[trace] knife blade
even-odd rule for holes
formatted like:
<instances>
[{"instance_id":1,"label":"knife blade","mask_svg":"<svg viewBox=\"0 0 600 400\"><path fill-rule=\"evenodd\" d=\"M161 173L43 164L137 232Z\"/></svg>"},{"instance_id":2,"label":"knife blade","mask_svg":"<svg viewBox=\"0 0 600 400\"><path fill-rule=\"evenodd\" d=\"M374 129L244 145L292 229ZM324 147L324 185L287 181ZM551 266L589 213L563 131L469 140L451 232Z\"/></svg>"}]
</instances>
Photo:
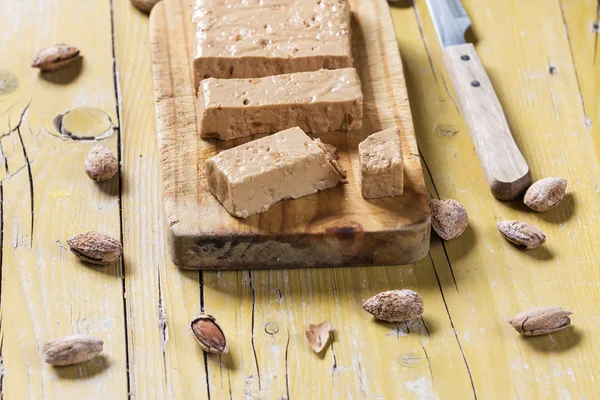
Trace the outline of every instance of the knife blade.
<instances>
[{"instance_id":1,"label":"knife blade","mask_svg":"<svg viewBox=\"0 0 600 400\"><path fill-rule=\"evenodd\" d=\"M428 5L436 31L441 43L444 48L454 45L466 44L464 35L466 31L472 24L468 15L459 0L427 0Z\"/></svg>"},{"instance_id":2,"label":"knife blade","mask_svg":"<svg viewBox=\"0 0 600 400\"><path fill-rule=\"evenodd\" d=\"M461 113L466 123L478 157L493 195L500 200L512 200L519 196L531 183L531 175L527 163L515 142L510 130L506 117L490 80L477 54L474 46L465 40L465 32L471 25L471 21L464 8L459 0L426 0L437 33L443 48L443 59L460 106Z\"/></svg>"}]
</instances>

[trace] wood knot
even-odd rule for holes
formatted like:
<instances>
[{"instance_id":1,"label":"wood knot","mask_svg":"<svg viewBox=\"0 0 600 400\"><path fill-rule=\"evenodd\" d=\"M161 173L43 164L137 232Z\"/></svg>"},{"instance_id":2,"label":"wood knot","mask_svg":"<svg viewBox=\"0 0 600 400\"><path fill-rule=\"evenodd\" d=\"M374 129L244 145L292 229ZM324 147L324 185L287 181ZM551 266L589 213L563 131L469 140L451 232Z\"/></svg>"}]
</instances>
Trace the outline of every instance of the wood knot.
<instances>
[{"instance_id":1,"label":"wood knot","mask_svg":"<svg viewBox=\"0 0 600 400\"><path fill-rule=\"evenodd\" d=\"M279 328L277 324L270 322L266 324L264 329L267 334L274 335L278 333L279 332Z\"/></svg>"},{"instance_id":2,"label":"wood knot","mask_svg":"<svg viewBox=\"0 0 600 400\"><path fill-rule=\"evenodd\" d=\"M331 226L325 229L327 234L334 235L342 240L350 240L356 238L360 234L364 232L363 226L355 222L352 221L348 222L344 222L344 226Z\"/></svg>"}]
</instances>

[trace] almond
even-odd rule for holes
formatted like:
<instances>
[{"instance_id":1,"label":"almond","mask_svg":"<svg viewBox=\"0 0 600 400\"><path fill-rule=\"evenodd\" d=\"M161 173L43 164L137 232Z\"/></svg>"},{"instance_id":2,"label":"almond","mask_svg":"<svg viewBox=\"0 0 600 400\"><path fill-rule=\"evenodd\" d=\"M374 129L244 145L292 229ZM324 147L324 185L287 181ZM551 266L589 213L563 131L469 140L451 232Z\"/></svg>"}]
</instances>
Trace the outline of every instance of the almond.
<instances>
[{"instance_id":1,"label":"almond","mask_svg":"<svg viewBox=\"0 0 600 400\"><path fill-rule=\"evenodd\" d=\"M93 147L87 155L84 162L85 170L90 179L97 181L104 181L112 178L117 172L119 167L117 158L115 156L108 148L101 144L98 144Z\"/></svg>"},{"instance_id":2,"label":"almond","mask_svg":"<svg viewBox=\"0 0 600 400\"><path fill-rule=\"evenodd\" d=\"M546 237L542 231L528 224L518 221L505 221L497 223L497 226L503 237L512 243L527 249L532 249L540 246L546 241Z\"/></svg>"},{"instance_id":3,"label":"almond","mask_svg":"<svg viewBox=\"0 0 600 400\"><path fill-rule=\"evenodd\" d=\"M107 235L96 232L87 232L75 236L67 240L68 245L73 253L85 262L101 265L107 265L112 263L118 259L122 254L122 245L119 241Z\"/></svg>"},{"instance_id":4,"label":"almond","mask_svg":"<svg viewBox=\"0 0 600 400\"><path fill-rule=\"evenodd\" d=\"M462 204L453 199L441 200L434 199L430 201L432 227L441 238L445 240L450 240L458 237L465 231L468 225L468 215L466 210Z\"/></svg>"},{"instance_id":5,"label":"almond","mask_svg":"<svg viewBox=\"0 0 600 400\"><path fill-rule=\"evenodd\" d=\"M563 329L570 325L571 321L569 317L572 313L559 307L536 307L523 311L512 318L509 322L520 334L527 336L535 336L549 334Z\"/></svg>"},{"instance_id":6,"label":"almond","mask_svg":"<svg viewBox=\"0 0 600 400\"><path fill-rule=\"evenodd\" d=\"M78 364L90 360L102 352L103 348L103 340L89 335L82 335L77 335L67 336L50 341L45 344L43 348L43 356L46 363L57 366L64 366Z\"/></svg>"},{"instance_id":7,"label":"almond","mask_svg":"<svg viewBox=\"0 0 600 400\"><path fill-rule=\"evenodd\" d=\"M146 13L150 13L151 9L161 0L130 0L132 4L133 5L138 9Z\"/></svg>"},{"instance_id":8,"label":"almond","mask_svg":"<svg viewBox=\"0 0 600 400\"><path fill-rule=\"evenodd\" d=\"M76 47L64 44L58 44L42 50L36 55L31 65L34 68L38 68L43 71L55 71L60 69L77 59L80 54L80 50Z\"/></svg>"},{"instance_id":9,"label":"almond","mask_svg":"<svg viewBox=\"0 0 600 400\"><path fill-rule=\"evenodd\" d=\"M218 354L228 353L228 344L224 333L212 315L199 315L192 320L190 325L192 334L202 349L206 352Z\"/></svg>"},{"instance_id":10,"label":"almond","mask_svg":"<svg viewBox=\"0 0 600 400\"><path fill-rule=\"evenodd\" d=\"M565 195L567 187L567 180L560 178L555 178L551 177L539 180L532 184L526 192L524 198L525 205L535 211L542 212L547 211L557 206L561 202Z\"/></svg>"},{"instance_id":11,"label":"almond","mask_svg":"<svg viewBox=\"0 0 600 400\"><path fill-rule=\"evenodd\" d=\"M367 300L362 306L362 308L373 315L377 319L390 322L400 322L407 321L422 315L424 311L423 300L417 292L406 289L382 292L376 295Z\"/></svg>"}]
</instances>

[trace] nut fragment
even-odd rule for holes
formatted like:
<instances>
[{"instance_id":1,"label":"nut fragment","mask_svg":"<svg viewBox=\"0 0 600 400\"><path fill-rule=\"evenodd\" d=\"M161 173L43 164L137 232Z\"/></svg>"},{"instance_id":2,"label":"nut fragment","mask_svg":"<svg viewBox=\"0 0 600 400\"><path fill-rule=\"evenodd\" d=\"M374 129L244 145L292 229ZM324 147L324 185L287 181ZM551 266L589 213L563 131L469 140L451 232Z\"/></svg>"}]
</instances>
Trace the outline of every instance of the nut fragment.
<instances>
[{"instance_id":1,"label":"nut fragment","mask_svg":"<svg viewBox=\"0 0 600 400\"><path fill-rule=\"evenodd\" d=\"M135 7L144 12L149 13L150 13L155 4L156 4L161 0L131 0L131 2Z\"/></svg>"},{"instance_id":2,"label":"nut fragment","mask_svg":"<svg viewBox=\"0 0 600 400\"><path fill-rule=\"evenodd\" d=\"M569 317L572 313L559 307L536 307L523 311L512 318L509 322L520 334L527 336L535 336L549 334L563 329L570 325L571 321Z\"/></svg>"},{"instance_id":3,"label":"nut fragment","mask_svg":"<svg viewBox=\"0 0 600 400\"><path fill-rule=\"evenodd\" d=\"M93 147L87 155L84 162L86 174L94 181L104 181L112 178L118 172L118 162L115 156L108 148L101 144L98 144Z\"/></svg>"},{"instance_id":4,"label":"nut fragment","mask_svg":"<svg viewBox=\"0 0 600 400\"><path fill-rule=\"evenodd\" d=\"M80 51L78 48L64 44L58 44L42 50L36 55L31 65L34 68L38 68L43 71L55 71L60 69L77 59L80 55Z\"/></svg>"},{"instance_id":5,"label":"nut fragment","mask_svg":"<svg viewBox=\"0 0 600 400\"><path fill-rule=\"evenodd\" d=\"M382 292L376 295L367 300L362 306L363 309L372 314L376 318L380 320L392 322L400 322L407 321L422 315L424 311L423 300L417 292L406 289Z\"/></svg>"},{"instance_id":6,"label":"nut fragment","mask_svg":"<svg viewBox=\"0 0 600 400\"><path fill-rule=\"evenodd\" d=\"M103 351L103 340L89 335L80 334L76 335L67 336L50 341L45 344L43 348L44 362L57 366L63 366L77 364L90 360Z\"/></svg>"},{"instance_id":7,"label":"nut fragment","mask_svg":"<svg viewBox=\"0 0 600 400\"><path fill-rule=\"evenodd\" d=\"M465 231L468 225L468 215L466 210L462 204L453 199L441 200L434 199L430 201L432 227L441 238L445 240L450 240L458 237Z\"/></svg>"},{"instance_id":8,"label":"nut fragment","mask_svg":"<svg viewBox=\"0 0 600 400\"><path fill-rule=\"evenodd\" d=\"M532 184L526 192L524 198L524 203L531 209L535 211L542 212L549 210L557 206L561 202L565 195L567 186L567 180L560 178L555 178L552 177L539 180Z\"/></svg>"},{"instance_id":9,"label":"nut fragment","mask_svg":"<svg viewBox=\"0 0 600 400\"><path fill-rule=\"evenodd\" d=\"M220 326L216 323L216 319L210 315L199 315L192 320L190 325L192 334L202 349L206 352L221 354L228 352L228 344L225 336Z\"/></svg>"},{"instance_id":10,"label":"nut fragment","mask_svg":"<svg viewBox=\"0 0 600 400\"><path fill-rule=\"evenodd\" d=\"M122 245L119 241L107 235L96 232L87 232L75 236L67 240L71 251L82 260L92 264L107 265L117 260L122 254Z\"/></svg>"},{"instance_id":11,"label":"nut fragment","mask_svg":"<svg viewBox=\"0 0 600 400\"><path fill-rule=\"evenodd\" d=\"M518 221L504 221L496 224L503 237L512 243L526 248L527 249L531 249L541 246L546 240L546 236L537 228L525 223Z\"/></svg>"},{"instance_id":12,"label":"nut fragment","mask_svg":"<svg viewBox=\"0 0 600 400\"><path fill-rule=\"evenodd\" d=\"M316 353L320 353L326 346L329 341L330 337L331 324L329 320L327 320L317 325L310 324L306 334L309 344Z\"/></svg>"}]
</instances>

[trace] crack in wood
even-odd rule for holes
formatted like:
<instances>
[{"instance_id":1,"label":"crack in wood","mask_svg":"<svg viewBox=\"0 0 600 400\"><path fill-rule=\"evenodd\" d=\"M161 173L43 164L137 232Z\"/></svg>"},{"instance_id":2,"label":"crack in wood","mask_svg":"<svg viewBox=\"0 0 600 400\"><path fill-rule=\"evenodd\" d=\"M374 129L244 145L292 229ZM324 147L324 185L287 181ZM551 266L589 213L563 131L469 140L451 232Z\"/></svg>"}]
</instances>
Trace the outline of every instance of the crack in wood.
<instances>
[{"instance_id":1,"label":"crack in wood","mask_svg":"<svg viewBox=\"0 0 600 400\"><path fill-rule=\"evenodd\" d=\"M157 278L158 282L158 316L159 326L160 342L162 358L163 362L165 386L166 387L168 386L167 371L166 347L168 339L168 330L166 313L164 308L162 291L160 273L159 269Z\"/></svg>"},{"instance_id":2,"label":"crack in wood","mask_svg":"<svg viewBox=\"0 0 600 400\"><path fill-rule=\"evenodd\" d=\"M433 61L429 47L428 42L425 35L422 21L419 10L414 3L414 0L411 0L411 6L414 11L420 35L423 42L424 46L430 66L434 80L437 84L437 78Z\"/></svg>"},{"instance_id":3,"label":"crack in wood","mask_svg":"<svg viewBox=\"0 0 600 400\"><path fill-rule=\"evenodd\" d=\"M289 400L291 399L290 394L289 375L288 360L289 353L290 333L288 328L287 333L287 340L285 352L285 377L286 387L287 399L285 400Z\"/></svg>"},{"instance_id":4,"label":"crack in wood","mask_svg":"<svg viewBox=\"0 0 600 400\"><path fill-rule=\"evenodd\" d=\"M0 310L3 310L2 303L3 262L4 262L3 256L4 242L4 190L2 182L0 182ZM2 314L0 311L0 400L4 399L3 393L4 383L4 372L5 368L4 364L3 341L4 338L3 333L3 323ZM8 169L7 161L5 158L5 168ZM0 153L2 153L2 145L0 141Z\"/></svg>"},{"instance_id":5,"label":"crack in wood","mask_svg":"<svg viewBox=\"0 0 600 400\"><path fill-rule=\"evenodd\" d=\"M24 165L20 167L14 172L6 175L0 182L1 183L14 177L21 171L25 169L26 167L26 165Z\"/></svg>"},{"instance_id":6,"label":"crack in wood","mask_svg":"<svg viewBox=\"0 0 600 400\"><path fill-rule=\"evenodd\" d=\"M115 25L114 0L110 0L109 6L110 10L111 51L113 62L113 86L116 105L116 110L117 122L119 129L116 129L117 143L117 156L119 168L118 173L118 202L120 230L120 241L124 244L123 207L122 164L122 140L120 127L122 126L120 104L121 106L121 96L118 75L118 67L116 59ZM136 365L132 362L134 356L133 351L129 347L129 323L127 301L127 290L125 270L126 267L124 257L121 257L120 264L120 270L122 277L123 310L125 342L125 371L127 392L131 398L136 396L132 391L132 383L135 379L132 376L131 365ZM130 351L132 360L130 362Z\"/></svg>"},{"instance_id":7,"label":"crack in wood","mask_svg":"<svg viewBox=\"0 0 600 400\"><path fill-rule=\"evenodd\" d=\"M364 374L360 360L361 359L357 359L358 371L358 375L357 375L359 382L359 389L363 397L363 398L367 399L368 398L366 394L365 387L364 389L363 374Z\"/></svg>"},{"instance_id":8,"label":"crack in wood","mask_svg":"<svg viewBox=\"0 0 600 400\"><path fill-rule=\"evenodd\" d=\"M588 116L587 109L585 104L583 92L580 79L575 60L568 24L564 9L562 5L562 0L557 0L562 19L565 32L567 39L569 53L575 76L577 84L580 100L584 115L584 127L587 129L591 129L592 125L592 121Z\"/></svg>"},{"instance_id":9,"label":"crack in wood","mask_svg":"<svg viewBox=\"0 0 600 400\"><path fill-rule=\"evenodd\" d=\"M451 100L455 107L458 115L461 116L461 112L457 102L450 92L449 88L445 79L443 75L441 77L446 92L448 96Z\"/></svg>"},{"instance_id":10,"label":"crack in wood","mask_svg":"<svg viewBox=\"0 0 600 400\"><path fill-rule=\"evenodd\" d=\"M229 396L230 400L233 400L232 392L231 381L230 371L228 367L227 372L228 380L229 392ZM210 394L208 398L210 400Z\"/></svg>"},{"instance_id":11,"label":"crack in wood","mask_svg":"<svg viewBox=\"0 0 600 400\"><path fill-rule=\"evenodd\" d=\"M262 390L260 369L256 351L254 336L255 330L255 322L256 300L256 290L253 283L252 272L248 269L249 281L249 285L252 290L252 307L251 330L251 344L257 373L259 389L259 397Z\"/></svg>"},{"instance_id":12,"label":"crack in wood","mask_svg":"<svg viewBox=\"0 0 600 400\"><path fill-rule=\"evenodd\" d=\"M421 316L419 317L422 325L426 332L427 336L431 338L430 330L428 328L423 317L424 316Z\"/></svg>"},{"instance_id":13,"label":"crack in wood","mask_svg":"<svg viewBox=\"0 0 600 400\"><path fill-rule=\"evenodd\" d=\"M429 255L440 292L451 326L465 365L468 373L473 392L474 398L476 400L478 399L476 391L472 373L467 361L466 354L465 354L453 321L453 319L449 309L439 277L432 257L430 252Z\"/></svg>"},{"instance_id":14,"label":"crack in wood","mask_svg":"<svg viewBox=\"0 0 600 400\"><path fill-rule=\"evenodd\" d=\"M25 115L31 104L31 99L21 114L20 119L18 124L15 128L23 154L28 175L30 202L31 221L30 228L30 247L33 247L34 232L35 220L35 213L34 190L34 184L32 171L31 164L24 141L22 135L21 130L21 126Z\"/></svg>"},{"instance_id":15,"label":"crack in wood","mask_svg":"<svg viewBox=\"0 0 600 400\"><path fill-rule=\"evenodd\" d=\"M547 75L544 75L546 83L550 92L552 102L555 115L557 120L560 121L560 117L557 100L556 101L556 96L552 87L552 86L549 81ZM556 74L557 68L558 67L554 66L548 59L549 70L549 74L552 75Z\"/></svg>"},{"instance_id":16,"label":"crack in wood","mask_svg":"<svg viewBox=\"0 0 600 400\"><path fill-rule=\"evenodd\" d=\"M451 264L450 259L445 246L444 240L440 238L444 254L446 259L449 267L455 288L458 294L460 293L458 288L453 269ZM422 154L420 150L418 151L421 155L421 159L425 168L425 170L430 179L432 185L436 195L437 199L440 199L439 193L434 181L432 174L429 168L425 158ZM433 263L433 258L432 261Z\"/></svg>"},{"instance_id":17,"label":"crack in wood","mask_svg":"<svg viewBox=\"0 0 600 400\"><path fill-rule=\"evenodd\" d=\"M204 285L203 272L198 270L199 288L199 295L200 311L203 315L205 311L204 298ZM207 352L203 352L203 360L204 364L206 385L207 395L208 400L212 399L211 398L210 385L209 371L208 362L208 357L206 353ZM228 374L230 387L229 388L231 396L231 384L229 374L229 368L228 370Z\"/></svg>"},{"instance_id":18,"label":"crack in wood","mask_svg":"<svg viewBox=\"0 0 600 400\"><path fill-rule=\"evenodd\" d=\"M428 363L432 385L433 388L435 388L435 385L433 371L431 361L428 355L427 351L425 347L420 340L419 343L421 346L424 353L426 359Z\"/></svg>"},{"instance_id":19,"label":"crack in wood","mask_svg":"<svg viewBox=\"0 0 600 400\"><path fill-rule=\"evenodd\" d=\"M457 332L446 300L439 276L438 275L436 267L430 251L428 254L430 259L444 305L456 340L469 376L470 381L474 397L475 400L479 399L478 398L474 382L473 376ZM424 165L436 195L439 200L439 193L430 170L428 166L425 158L419 150ZM457 285L451 264L443 242L442 240L442 244L446 258L457 293L459 293Z\"/></svg>"},{"instance_id":20,"label":"crack in wood","mask_svg":"<svg viewBox=\"0 0 600 400\"><path fill-rule=\"evenodd\" d=\"M598 50L598 37L600 29L600 0L598 0L598 2L596 10L596 20L593 24L594 40L594 48L593 61L593 65L596 65L597 54Z\"/></svg>"},{"instance_id":21,"label":"crack in wood","mask_svg":"<svg viewBox=\"0 0 600 400\"><path fill-rule=\"evenodd\" d=\"M420 13L413 0L411 0L411 6L414 11L420 35L423 42L424 46L432 72L433 77L436 85L438 81L428 42L424 31L423 24ZM457 102L454 98L450 92L449 88L443 75L444 74L440 74L446 92L448 96L454 105L459 116L461 115L461 113Z\"/></svg>"}]
</instances>

